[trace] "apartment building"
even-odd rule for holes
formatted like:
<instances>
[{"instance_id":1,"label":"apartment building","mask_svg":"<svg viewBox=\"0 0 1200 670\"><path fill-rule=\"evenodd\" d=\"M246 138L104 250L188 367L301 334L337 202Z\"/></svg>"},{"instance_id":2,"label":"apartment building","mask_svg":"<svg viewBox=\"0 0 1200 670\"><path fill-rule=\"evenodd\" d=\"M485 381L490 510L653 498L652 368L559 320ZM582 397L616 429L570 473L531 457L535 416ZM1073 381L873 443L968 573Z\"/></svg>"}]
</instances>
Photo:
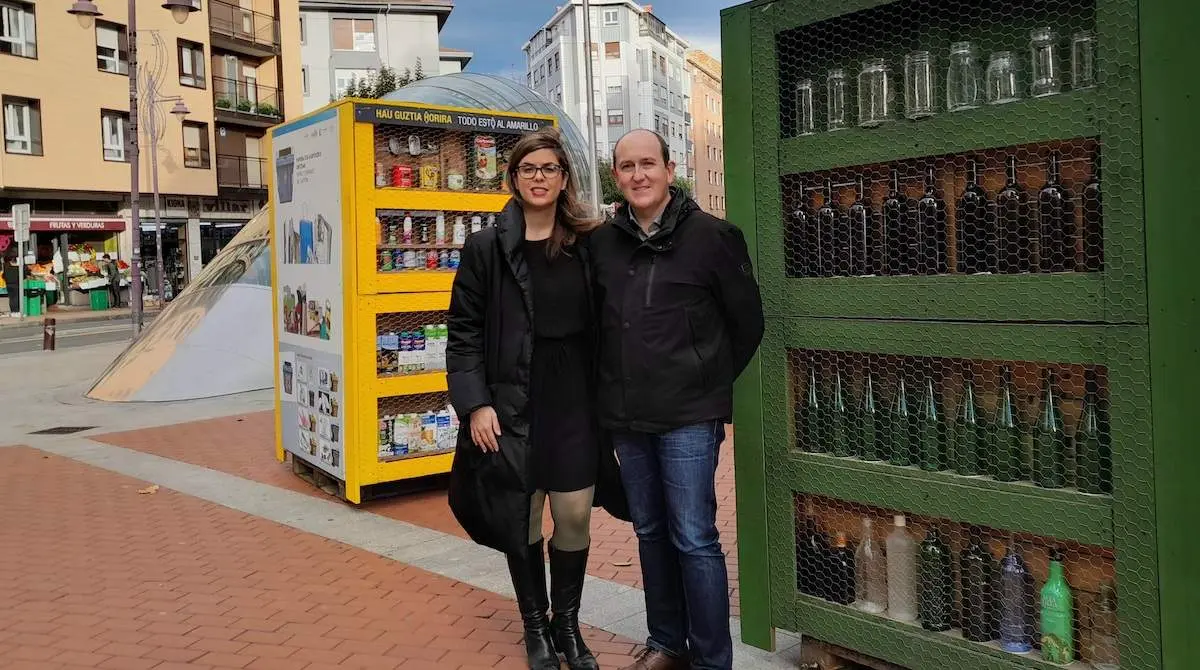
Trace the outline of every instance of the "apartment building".
<instances>
[{"instance_id":1,"label":"apartment building","mask_svg":"<svg viewBox=\"0 0 1200 670\"><path fill-rule=\"evenodd\" d=\"M186 284L266 201L265 154L260 143L267 127L300 110L298 85L291 100L285 81L299 82L297 12L270 0L207 1L181 24L156 2L138 6L138 33L141 230L131 230L130 183L129 55L127 3L97 0L100 15L87 28L61 4L0 0L0 109L3 115L4 146L0 158L0 249L12 241L10 207L16 203L33 205L32 246L39 263L58 258L60 248L86 245L128 262L138 244L149 277L160 267L155 244L152 178L157 173L164 251L161 265L175 291ZM157 166L151 162L149 115L155 115ZM186 117L171 113L177 100L187 107ZM290 42L292 65L284 47Z\"/></svg>"},{"instance_id":2,"label":"apartment building","mask_svg":"<svg viewBox=\"0 0 1200 670\"><path fill-rule=\"evenodd\" d=\"M304 111L315 110L344 95L351 82L369 78L386 65L400 74L419 71L425 77L462 71L471 60L471 52L440 48L439 34L454 7L452 0L300 0L301 52Z\"/></svg>"},{"instance_id":3,"label":"apartment building","mask_svg":"<svg viewBox=\"0 0 1200 670\"><path fill-rule=\"evenodd\" d=\"M653 129L669 139L671 156L677 165L677 174L695 179L688 158L692 119L689 109L691 94L684 64L688 43L669 29L652 11L652 6L642 6L630 0L594 0L590 2L592 47L590 52L593 68L592 90L596 114L590 121L596 128L596 152L601 159L610 160L613 145L625 132L637 128ZM572 0L559 7L551 18L523 47L527 60L526 84L559 106L581 128L587 128L587 105L582 0Z\"/></svg>"},{"instance_id":4,"label":"apartment building","mask_svg":"<svg viewBox=\"0 0 1200 670\"><path fill-rule=\"evenodd\" d=\"M705 211L722 218L726 216L725 195L725 177L723 163L723 121L721 63L702 50L690 50L686 56L686 67L691 85L692 95L690 105L692 120L689 164L694 169L693 179L695 199Z\"/></svg>"}]
</instances>

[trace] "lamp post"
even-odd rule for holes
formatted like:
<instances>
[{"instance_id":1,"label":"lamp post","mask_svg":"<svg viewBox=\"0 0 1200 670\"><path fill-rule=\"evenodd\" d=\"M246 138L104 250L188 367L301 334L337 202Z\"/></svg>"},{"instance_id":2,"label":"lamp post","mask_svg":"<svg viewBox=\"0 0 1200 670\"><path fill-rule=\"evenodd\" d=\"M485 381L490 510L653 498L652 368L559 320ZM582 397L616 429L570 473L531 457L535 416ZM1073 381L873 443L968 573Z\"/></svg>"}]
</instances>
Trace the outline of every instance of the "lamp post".
<instances>
[{"instance_id":1,"label":"lamp post","mask_svg":"<svg viewBox=\"0 0 1200 670\"><path fill-rule=\"evenodd\" d=\"M586 119L587 137L590 147L589 149L594 167L590 175L590 182L594 215L599 217L602 198L600 191L599 168L599 157L597 153L595 119L595 104L593 92L593 65L591 51L592 47L591 24L591 14L589 0L582 0L584 43L584 48L586 107Z\"/></svg>"},{"instance_id":2,"label":"lamp post","mask_svg":"<svg viewBox=\"0 0 1200 670\"><path fill-rule=\"evenodd\" d=\"M158 80L152 76L148 79L148 135L150 142L152 187L154 202L156 256L158 264L156 275L156 288L160 311L165 305L165 262L163 256L161 214L157 154L158 135L156 121L157 104L161 102L175 102L170 112L182 121L190 112L180 96L159 96L158 91Z\"/></svg>"},{"instance_id":3,"label":"lamp post","mask_svg":"<svg viewBox=\"0 0 1200 670\"><path fill-rule=\"evenodd\" d=\"M141 260L140 243L140 191L139 168L137 54L137 30L136 26L137 0L128 0L127 40L129 49L129 90L130 138L128 138L131 172L130 204L131 214L131 227L136 238L133 245L131 263L130 302L134 334L136 339L143 327ZM96 18L103 15L92 0L77 0L67 12L76 16L81 27L88 30L92 27ZM191 13L201 9L190 0L165 0L162 7L170 11L176 23L183 24Z\"/></svg>"}]
</instances>

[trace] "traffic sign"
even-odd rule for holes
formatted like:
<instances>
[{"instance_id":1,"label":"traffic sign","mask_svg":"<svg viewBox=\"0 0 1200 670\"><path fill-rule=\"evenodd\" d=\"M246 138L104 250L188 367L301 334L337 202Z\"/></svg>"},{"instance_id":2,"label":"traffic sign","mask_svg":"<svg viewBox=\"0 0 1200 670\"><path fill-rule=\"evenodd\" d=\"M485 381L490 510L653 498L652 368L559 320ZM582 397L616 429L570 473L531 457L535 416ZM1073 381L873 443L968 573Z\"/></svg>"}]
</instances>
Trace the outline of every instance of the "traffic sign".
<instances>
[{"instance_id":1,"label":"traffic sign","mask_svg":"<svg viewBox=\"0 0 1200 670\"><path fill-rule=\"evenodd\" d=\"M14 236L16 242L29 242L30 238L30 229L31 207L29 204L12 205L12 213Z\"/></svg>"}]
</instances>

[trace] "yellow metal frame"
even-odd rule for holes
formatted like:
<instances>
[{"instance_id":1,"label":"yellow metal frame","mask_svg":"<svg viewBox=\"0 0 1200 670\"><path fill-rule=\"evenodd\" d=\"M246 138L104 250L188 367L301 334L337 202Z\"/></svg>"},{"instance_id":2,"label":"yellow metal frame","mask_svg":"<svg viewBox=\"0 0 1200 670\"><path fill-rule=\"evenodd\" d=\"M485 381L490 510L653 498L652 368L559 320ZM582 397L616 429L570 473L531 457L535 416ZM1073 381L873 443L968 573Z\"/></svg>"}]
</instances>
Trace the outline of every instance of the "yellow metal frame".
<instances>
[{"instance_id":1,"label":"yellow metal frame","mask_svg":"<svg viewBox=\"0 0 1200 670\"><path fill-rule=\"evenodd\" d=\"M445 372L379 378L376 367L376 321L379 314L448 310L454 271L377 272L377 209L425 211L467 211L499 213L511 197L506 193L424 190L375 187L374 175L374 124L354 120L355 104L384 105L543 120L557 127L557 118L550 116L366 99L343 99L301 117L305 118L337 108L340 138L343 256L343 304L345 312L344 391L345 420L343 430L346 501L361 504L363 487L449 472L453 458L452 452L393 461L378 460L378 399L383 398L448 391ZM275 170L268 170L268 205L271 222L271 268L276 273L275 205ZM277 383L275 391L275 454L280 463L287 459L282 441L281 398ZM272 289L273 331L277 343L281 321L279 295ZM272 133L266 134L268 156L273 156ZM276 345L274 369L278 376L279 354Z\"/></svg>"}]
</instances>

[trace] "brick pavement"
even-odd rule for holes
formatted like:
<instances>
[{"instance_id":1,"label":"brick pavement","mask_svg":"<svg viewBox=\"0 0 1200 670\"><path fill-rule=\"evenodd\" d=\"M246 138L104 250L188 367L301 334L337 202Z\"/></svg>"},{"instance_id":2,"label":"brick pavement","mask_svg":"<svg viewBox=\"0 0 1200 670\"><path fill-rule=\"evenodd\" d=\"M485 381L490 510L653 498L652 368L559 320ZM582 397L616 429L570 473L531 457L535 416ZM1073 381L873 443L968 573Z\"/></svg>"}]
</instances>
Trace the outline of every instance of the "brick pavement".
<instances>
[{"instance_id":1,"label":"brick pavement","mask_svg":"<svg viewBox=\"0 0 1200 670\"><path fill-rule=\"evenodd\" d=\"M271 412L259 412L163 427L95 436L94 440L197 465L278 487L322 497L326 495L293 475L289 466L276 462L273 451L273 421ZM593 521L593 540L588 572L593 576L640 588L641 576L635 536L630 525L614 519L598 508ZM444 491L430 491L366 503L361 507L366 511L461 537L466 537L449 510ZM729 568L733 615L738 615L736 516L734 485L732 428L728 428L718 473L719 525ZM545 514L548 531L550 515Z\"/></svg>"},{"instance_id":2,"label":"brick pavement","mask_svg":"<svg viewBox=\"0 0 1200 670\"><path fill-rule=\"evenodd\" d=\"M0 449L0 505L6 520L0 527L0 603L0 666L7 670L53 670L82 667L115 670L203 670L219 668L313 670L328 668L445 669L524 668L516 608L512 601L358 549L166 489L143 494L147 483L22 446ZM636 650L635 643L589 628L584 632L605 667L621 667Z\"/></svg>"}]
</instances>

